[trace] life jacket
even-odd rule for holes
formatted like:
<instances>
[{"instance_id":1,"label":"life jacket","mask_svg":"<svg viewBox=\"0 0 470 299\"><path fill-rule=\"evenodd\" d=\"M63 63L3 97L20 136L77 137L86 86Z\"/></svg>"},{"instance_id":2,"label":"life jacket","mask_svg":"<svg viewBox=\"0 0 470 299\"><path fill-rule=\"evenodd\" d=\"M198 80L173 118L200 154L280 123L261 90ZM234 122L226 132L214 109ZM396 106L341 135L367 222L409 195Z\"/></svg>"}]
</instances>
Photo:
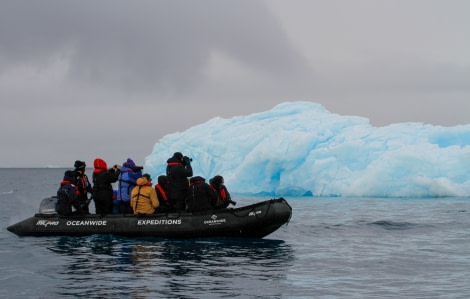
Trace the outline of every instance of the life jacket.
<instances>
[{"instance_id":1,"label":"life jacket","mask_svg":"<svg viewBox=\"0 0 470 299\"><path fill-rule=\"evenodd\" d=\"M171 167L179 165L184 165L180 162L169 162L167 163L169 167Z\"/></svg>"},{"instance_id":2,"label":"life jacket","mask_svg":"<svg viewBox=\"0 0 470 299\"><path fill-rule=\"evenodd\" d=\"M60 183L61 186L69 184L73 185L71 181L69 180L62 180Z\"/></svg>"},{"instance_id":3,"label":"life jacket","mask_svg":"<svg viewBox=\"0 0 470 299\"><path fill-rule=\"evenodd\" d=\"M166 203L168 200L166 193L163 189L162 186L161 186L157 183L155 186L155 188L159 190L160 193L163 197L163 199Z\"/></svg>"},{"instance_id":4,"label":"life jacket","mask_svg":"<svg viewBox=\"0 0 470 299\"><path fill-rule=\"evenodd\" d=\"M219 191L221 201L225 201L227 197L225 190L226 189L221 188ZM219 199L218 200L219 202Z\"/></svg>"},{"instance_id":5,"label":"life jacket","mask_svg":"<svg viewBox=\"0 0 470 299\"><path fill-rule=\"evenodd\" d=\"M214 186L210 185L211 188L219 195L217 201L218 202L224 202L226 200L227 196L224 188L220 188L218 191Z\"/></svg>"},{"instance_id":6,"label":"life jacket","mask_svg":"<svg viewBox=\"0 0 470 299\"><path fill-rule=\"evenodd\" d=\"M198 184L206 181L205 180L205 179L199 176L197 176L190 179L190 187L191 187L196 184Z\"/></svg>"},{"instance_id":7,"label":"life jacket","mask_svg":"<svg viewBox=\"0 0 470 299\"><path fill-rule=\"evenodd\" d=\"M76 178L76 183L77 191L79 196L83 196L87 194L88 190L87 185L88 187L88 181L86 175L78 175Z\"/></svg>"}]
</instances>

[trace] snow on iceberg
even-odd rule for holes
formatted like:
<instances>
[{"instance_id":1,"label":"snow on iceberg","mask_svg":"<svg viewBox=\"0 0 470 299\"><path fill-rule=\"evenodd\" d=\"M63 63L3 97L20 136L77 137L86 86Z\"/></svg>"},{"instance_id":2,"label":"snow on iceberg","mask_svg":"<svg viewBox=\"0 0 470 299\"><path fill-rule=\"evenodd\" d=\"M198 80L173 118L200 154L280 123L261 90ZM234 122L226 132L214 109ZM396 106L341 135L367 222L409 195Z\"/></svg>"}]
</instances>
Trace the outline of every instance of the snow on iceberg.
<instances>
[{"instance_id":1,"label":"snow on iceberg","mask_svg":"<svg viewBox=\"0 0 470 299\"><path fill-rule=\"evenodd\" d=\"M226 185L231 193L283 196L340 196L363 197L419 197L470 196L470 125L447 127L427 125L420 123L400 123L382 127L373 127L365 117L334 115L319 104L308 102L286 102L275 107L271 110L246 116L239 116L229 119L215 118L182 132L167 135L156 143L151 154L145 160L145 170L155 178L165 172L167 159L177 150L193 158L192 166L195 175L200 175L208 179L218 174L224 176Z\"/></svg>"}]
</instances>

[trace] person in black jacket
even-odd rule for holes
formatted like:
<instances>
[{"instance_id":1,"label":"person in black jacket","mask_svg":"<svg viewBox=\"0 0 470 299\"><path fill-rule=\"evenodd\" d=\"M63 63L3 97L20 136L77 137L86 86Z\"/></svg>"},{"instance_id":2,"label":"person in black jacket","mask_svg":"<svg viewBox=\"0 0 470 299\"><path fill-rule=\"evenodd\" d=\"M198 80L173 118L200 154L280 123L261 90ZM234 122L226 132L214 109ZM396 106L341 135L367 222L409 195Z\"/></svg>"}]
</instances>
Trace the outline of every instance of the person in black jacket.
<instances>
[{"instance_id":1,"label":"person in black jacket","mask_svg":"<svg viewBox=\"0 0 470 299\"><path fill-rule=\"evenodd\" d=\"M188 193L189 188L189 184L188 177L190 177L194 174L190 163L191 159L185 156L180 152L176 152L172 157L167 160L167 168L166 170L168 182L167 191L167 195L170 207L177 211L181 211L185 210L186 206L185 200Z\"/></svg>"},{"instance_id":2,"label":"person in black jacket","mask_svg":"<svg viewBox=\"0 0 470 299\"><path fill-rule=\"evenodd\" d=\"M113 188L111 184L117 181L119 177L120 173L120 165L114 165L112 169L107 170L107 165L105 161L97 157L94 161L93 182L93 199L95 202L96 214L100 214L103 215L108 214L112 214L113 208Z\"/></svg>"},{"instance_id":3,"label":"person in black jacket","mask_svg":"<svg viewBox=\"0 0 470 299\"><path fill-rule=\"evenodd\" d=\"M224 184L224 179L221 175L216 175L211 179L209 180L211 188L212 186L213 190L215 190L218 195L217 203L216 205L216 209L222 209L227 208L229 204L233 204L235 207L236 203L236 202L232 201L231 198L230 194Z\"/></svg>"},{"instance_id":4,"label":"person in black jacket","mask_svg":"<svg viewBox=\"0 0 470 299\"><path fill-rule=\"evenodd\" d=\"M187 210L191 212L206 211L214 210L216 206L217 202L218 196L214 189L209 186L210 185L205 182L205 178L200 176L196 176L190 179L190 185L189 192L187 198Z\"/></svg>"},{"instance_id":5,"label":"person in black jacket","mask_svg":"<svg viewBox=\"0 0 470 299\"><path fill-rule=\"evenodd\" d=\"M65 172L64 177L60 184L60 187L57 192L58 199L57 202L57 210L58 214L68 216L75 214L83 214L82 208L78 199L78 193L77 188L72 184L74 172L69 170ZM75 212L71 211L73 206L76 210Z\"/></svg>"},{"instance_id":6,"label":"person in black jacket","mask_svg":"<svg viewBox=\"0 0 470 299\"><path fill-rule=\"evenodd\" d=\"M86 162L78 160L74 164L75 169L73 172L73 183L76 187L78 192L78 199L80 203L82 209L85 213L89 214L89 204L91 200L91 195L93 190L90 182L89 181L88 177L85 173L86 167ZM90 196L87 195L90 194Z\"/></svg>"},{"instance_id":7,"label":"person in black jacket","mask_svg":"<svg viewBox=\"0 0 470 299\"><path fill-rule=\"evenodd\" d=\"M160 213L173 212L169 205L167 194L168 179L166 175L159 175L157 184L154 185L160 205L159 206L156 210L155 213Z\"/></svg>"}]
</instances>

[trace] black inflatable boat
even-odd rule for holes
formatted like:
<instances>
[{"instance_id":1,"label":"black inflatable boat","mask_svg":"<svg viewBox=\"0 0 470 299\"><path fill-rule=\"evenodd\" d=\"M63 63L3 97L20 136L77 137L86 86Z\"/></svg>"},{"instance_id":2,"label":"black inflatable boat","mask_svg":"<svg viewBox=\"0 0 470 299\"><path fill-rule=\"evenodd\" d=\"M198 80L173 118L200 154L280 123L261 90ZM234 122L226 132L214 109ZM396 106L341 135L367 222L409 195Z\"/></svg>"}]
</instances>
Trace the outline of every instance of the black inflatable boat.
<instances>
[{"instance_id":1,"label":"black inflatable boat","mask_svg":"<svg viewBox=\"0 0 470 299\"><path fill-rule=\"evenodd\" d=\"M292 214L292 209L285 199L281 198L269 200L239 208L193 214L188 212L146 215L120 214L114 214L103 216L94 214L79 216L60 216L54 210L55 198L45 198L41 204L40 213L8 227L9 231L21 236L79 236L97 234L112 234L122 236L137 237L189 238L224 237L263 238L289 222Z\"/></svg>"}]
</instances>

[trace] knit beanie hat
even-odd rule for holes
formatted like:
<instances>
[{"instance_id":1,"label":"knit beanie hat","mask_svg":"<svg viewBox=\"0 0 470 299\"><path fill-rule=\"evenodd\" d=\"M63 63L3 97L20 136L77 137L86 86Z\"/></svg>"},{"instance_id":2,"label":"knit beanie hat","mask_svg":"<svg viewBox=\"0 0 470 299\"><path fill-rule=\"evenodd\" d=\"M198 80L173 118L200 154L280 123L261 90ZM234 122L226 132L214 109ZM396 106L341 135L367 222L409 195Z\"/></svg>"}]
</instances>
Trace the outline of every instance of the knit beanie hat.
<instances>
[{"instance_id":1,"label":"knit beanie hat","mask_svg":"<svg viewBox=\"0 0 470 299\"><path fill-rule=\"evenodd\" d=\"M180 152L175 152L173 156L175 158L179 160L181 160L183 158L183 154Z\"/></svg>"},{"instance_id":2,"label":"knit beanie hat","mask_svg":"<svg viewBox=\"0 0 470 299\"><path fill-rule=\"evenodd\" d=\"M73 171L68 170L66 171L65 171L64 175L63 180L66 181L72 182L73 181L73 177L74 175Z\"/></svg>"},{"instance_id":3,"label":"knit beanie hat","mask_svg":"<svg viewBox=\"0 0 470 299\"><path fill-rule=\"evenodd\" d=\"M75 169L84 170L86 167L86 163L83 161L78 160L76 161L75 161L74 165Z\"/></svg>"},{"instance_id":4,"label":"knit beanie hat","mask_svg":"<svg viewBox=\"0 0 470 299\"><path fill-rule=\"evenodd\" d=\"M134 162L131 158L128 158L126 162L129 167L129 168L134 169L136 166Z\"/></svg>"}]
</instances>

